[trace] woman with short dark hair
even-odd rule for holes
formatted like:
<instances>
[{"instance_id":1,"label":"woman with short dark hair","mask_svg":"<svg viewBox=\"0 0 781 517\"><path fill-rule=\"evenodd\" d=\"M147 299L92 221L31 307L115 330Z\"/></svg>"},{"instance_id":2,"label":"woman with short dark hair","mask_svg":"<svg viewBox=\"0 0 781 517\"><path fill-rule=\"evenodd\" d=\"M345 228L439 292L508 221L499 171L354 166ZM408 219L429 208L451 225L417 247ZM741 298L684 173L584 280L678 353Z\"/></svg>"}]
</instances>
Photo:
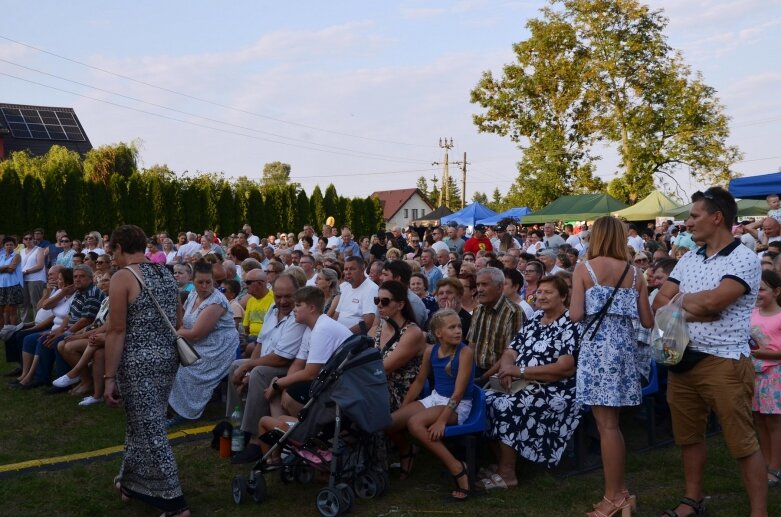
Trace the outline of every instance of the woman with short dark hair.
<instances>
[{"instance_id":1,"label":"woman with short dark hair","mask_svg":"<svg viewBox=\"0 0 781 517\"><path fill-rule=\"evenodd\" d=\"M3 311L3 321L4 325L18 325L18 306L23 303L22 270L20 266L21 258L16 252L16 239L10 236L6 236L3 240L3 252L0 252L0 305Z\"/></svg>"}]
</instances>

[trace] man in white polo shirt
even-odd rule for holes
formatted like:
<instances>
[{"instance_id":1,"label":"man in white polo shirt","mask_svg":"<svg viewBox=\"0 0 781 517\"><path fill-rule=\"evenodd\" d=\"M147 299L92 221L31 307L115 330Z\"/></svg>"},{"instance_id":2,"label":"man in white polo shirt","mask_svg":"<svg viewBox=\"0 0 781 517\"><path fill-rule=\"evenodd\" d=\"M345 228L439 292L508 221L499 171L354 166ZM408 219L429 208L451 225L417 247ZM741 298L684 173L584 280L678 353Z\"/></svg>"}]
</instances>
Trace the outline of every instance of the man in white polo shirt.
<instances>
[{"instance_id":1,"label":"man in white polo shirt","mask_svg":"<svg viewBox=\"0 0 781 517\"><path fill-rule=\"evenodd\" d=\"M715 187L692 195L693 204L687 224L695 241L705 244L683 256L670 274L653 303L655 309L662 307L678 293L684 293L683 306L687 314L690 343L681 362L669 368L667 397L671 411L675 441L681 447L685 479L685 494L674 511L679 516L704 514L702 481L706 458L705 433L709 411L713 409L722 427L724 439L731 454L739 463L751 508L751 516L767 516L767 480L765 463L758 444L752 418L752 402L754 386L754 370L750 357L749 340L751 312L756 300L760 281L760 263L756 255L731 236L731 227L735 220L737 208L734 198L723 188Z\"/></svg>"},{"instance_id":2,"label":"man in white polo shirt","mask_svg":"<svg viewBox=\"0 0 781 517\"><path fill-rule=\"evenodd\" d=\"M344 273L345 282L340 285L340 299L333 318L348 328L351 332L365 334L374 322L376 307L374 300L378 292L378 286L364 275L365 264L362 258L358 256L349 256L345 258Z\"/></svg>"}]
</instances>

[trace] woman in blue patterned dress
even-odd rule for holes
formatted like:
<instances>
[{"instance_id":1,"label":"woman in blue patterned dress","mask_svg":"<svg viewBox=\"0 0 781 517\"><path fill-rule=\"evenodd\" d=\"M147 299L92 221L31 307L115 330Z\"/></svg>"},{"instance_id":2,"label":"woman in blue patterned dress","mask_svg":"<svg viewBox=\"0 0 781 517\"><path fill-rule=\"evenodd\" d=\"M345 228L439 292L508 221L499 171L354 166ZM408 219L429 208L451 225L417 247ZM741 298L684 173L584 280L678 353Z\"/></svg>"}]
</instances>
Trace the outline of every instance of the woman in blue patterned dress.
<instances>
[{"instance_id":1,"label":"woman in blue patterned dress","mask_svg":"<svg viewBox=\"0 0 781 517\"><path fill-rule=\"evenodd\" d=\"M164 266L150 264L144 256L146 248L146 236L140 227L125 224L114 231L109 242L115 263L121 268L112 278L110 286L110 303L105 349L105 398L109 407L117 407L122 401L126 414L126 431L124 456L120 471L114 482L125 500L136 498L165 512L166 516L188 517L190 513L179 482L177 465L166 433L165 416L169 394L179 365L179 359L171 331L149 295L140 285L133 272L139 276L160 305L169 321L176 324L180 308L176 281Z\"/></svg>"},{"instance_id":2,"label":"woman in blue patterned dress","mask_svg":"<svg viewBox=\"0 0 781 517\"><path fill-rule=\"evenodd\" d=\"M194 264L194 289L189 295L184 305L183 324L178 333L189 341L201 356L202 360L189 367L179 367L168 403L179 418L169 419L169 424L177 423L183 419L193 420L199 418L221 379L225 377L236 355L236 351L239 345L239 336L227 298L219 291L214 288L212 265L204 260Z\"/></svg>"},{"instance_id":3,"label":"woman in blue patterned dress","mask_svg":"<svg viewBox=\"0 0 781 517\"><path fill-rule=\"evenodd\" d=\"M490 390L485 394L489 426L486 434L498 465L484 472L481 483L485 489L516 487L516 459L519 455L532 462L545 464L552 467L558 464L569 440L580 421L580 409L575 400L575 353L577 345L577 327L570 319L564 302L569 290L565 281L557 276L548 276L539 281L537 299L541 309L521 329L502 355L498 374L505 385L509 386L514 379L519 378L529 381L530 385L513 395Z\"/></svg>"},{"instance_id":4,"label":"woman in blue patterned dress","mask_svg":"<svg viewBox=\"0 0 781 517\"><path fill-rule=\"evenodd\" d=\"M591 406L599 431L605 482L605 495L588 516L611 516L627 507L634 508L636 498L627 491L624 478L625 446L619 426L620 407L638 405L642 400L640 378L636 364L636 334L632 321L638 317L643 327L648 328L653 325L653 317L648 299L647 287L643 275L638 273L636 268L628 264L627 235L624 223L612 216L604 216L594 221L586 261L577 266L574 273L570 317L575 322L582 321L577 371L577 403ZM599 324L598 315L606 304L626 269L627 271L604 318Z\"/></svg>"}]
</instances>

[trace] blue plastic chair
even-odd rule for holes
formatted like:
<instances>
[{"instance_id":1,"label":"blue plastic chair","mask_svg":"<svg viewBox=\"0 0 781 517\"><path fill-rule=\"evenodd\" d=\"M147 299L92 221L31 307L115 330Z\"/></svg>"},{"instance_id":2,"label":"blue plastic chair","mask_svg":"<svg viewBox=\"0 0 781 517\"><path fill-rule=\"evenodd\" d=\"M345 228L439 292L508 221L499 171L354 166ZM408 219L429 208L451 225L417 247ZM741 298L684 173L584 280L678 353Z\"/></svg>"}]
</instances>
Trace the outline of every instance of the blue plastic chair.
<instances>
[{"instance_id":1,"label":"blue plastic chair","mask_svg":"<svg viewBox=\"0 0 781 517\"><path fill-rule=\"evenodd\" d=\"M488 426L485 396L485 392L478 385L473 385L472 396L472 406L470 414L462 424L458 425L447 425L443 434L446 439L458 439L462 441L464 449L470 489L474 488L476 479L477 465L477 444L479 439Z\"/></svg>"}]
</instances>

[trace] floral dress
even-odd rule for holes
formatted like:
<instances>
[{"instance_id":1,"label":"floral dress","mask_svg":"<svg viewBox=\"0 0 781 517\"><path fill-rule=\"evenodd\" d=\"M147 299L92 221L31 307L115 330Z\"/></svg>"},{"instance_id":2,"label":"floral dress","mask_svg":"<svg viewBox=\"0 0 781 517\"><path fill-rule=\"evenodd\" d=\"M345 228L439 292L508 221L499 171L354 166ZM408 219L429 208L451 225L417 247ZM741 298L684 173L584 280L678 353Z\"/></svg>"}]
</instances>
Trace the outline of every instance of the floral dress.
<instances>
[{"instance_id":1,"label":"floral dress","mask_svg":"<svg viewBox=\"0 0 781 517\"><path fill-rule=\"evenodd\" d=\"M585 266L594 284L585 293L585 318L581 330L581 336L577 370L577 397L579 404L615 407L640 405L642 398L640 376L637 366L637 336L633 321L639 319L638 306L639 293L634 287L636 283L637 269L633 267L633 287L627 288L620 287L596 334L592 338L593 324L584 335L582 328L587 325L602 308L614 290L614 286L601 286L590 264L587 260Z\"/></svg>"},{"instance_id":2,"label":"floral dress","mask_svg":"<svg viewBox=\"0 0 781 517\"><path fill-rule=\"evenodd\" d=\"M488 390L485 395L489 425L486 435L490 440L497 440L514 449L524 458L535 463L545 463L552 467L558 464L569 440L579 423L581 415L580 408L575 399L575 379L572 377L555 382L543 383L532 382L524 389L515 394L509 394ZM518 353L515 365L528 367L553 364L563 355L574 355L577 345L577 326L569 319L569 312L565 311L557 320L546 325L541 323L543 312L539 310L510 343L509 347Z\"/></svg>"},{"instance_id":3,"label":"floral dress","mask_svg":"<svg viewBox=\"0 0 781 517\"><path fill-rule=\"evenodd\" d=\"M390 396L390 406L391 412L398 410L401 406L408 391L410 386L415 379L419 372L422 364L422 355L418 355L399 368L387 375L388 385ZM408 328L416 324L413 322L408 322L400 328L399 338L387 350L380 342L381 333L385 323L383 319L378 326L374 339L374 346L383 352L383 359L387 358L395 351L397 346L405 332Z\"/></svg>"}]
</instances>

